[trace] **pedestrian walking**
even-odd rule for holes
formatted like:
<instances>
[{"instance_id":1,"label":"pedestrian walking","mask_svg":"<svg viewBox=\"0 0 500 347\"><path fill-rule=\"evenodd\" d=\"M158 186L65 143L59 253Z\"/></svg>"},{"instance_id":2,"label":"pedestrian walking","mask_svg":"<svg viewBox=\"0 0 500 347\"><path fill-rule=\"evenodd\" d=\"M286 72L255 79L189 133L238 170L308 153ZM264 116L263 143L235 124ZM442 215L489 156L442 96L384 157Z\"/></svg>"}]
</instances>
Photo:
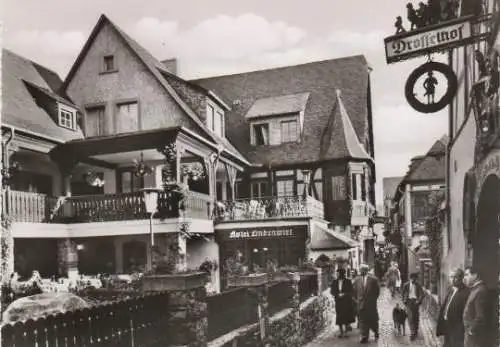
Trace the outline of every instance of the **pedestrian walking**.
<instances>
[{"instance_id":1,"label":"pedestrian walking","mask_svg":"<svg viewBox=\"0 0 500 347\"><path fill-rule=\"evenodd\" d=\"M464 333L463 314L466 302L469 295L469 290L464 282L464 270L460 269L455 269L450 274L449 278L451 286L440 309L437 323L436 336L444 336L444 343L443 347L464 347Z\"/></svg>"},{"instance_id":2,"label":"pedestrian walking","mask_svg":"<svg viewBox=\"0 0 500 347\"><path fill-rule=\"evenodd\" d=\"M347 337L347 333L349 330L350 324L355 321L355 309L353 295L354 291L352 281L346 277L346 270L340 267L337 271L337 278L332 281L330 291L335 300L336 319L336 323L340 331L339 338Z\"/></svg>"},{"instance_id":3,"label":"pedestrian walking","mask_svg":"<svg viewBox=\"0 0 500 347\"><path fill-rule=\"evenodd\" d=\"M465 271L465 284L470 288L470 292L464 308L463 317L463 321L465 333L464 339L465 337L464 346L467 347L487 347L495 345L488 343L487 313L488 311L488 290L475 268L467 268Z\"/></svg>"},{"instance_id":4,"label":"pedestrian walking","mask_svg":"<svg viewBox=\"0 0 500 347\"><path fill-rule=\"evenodd\" d=\"M387 284L390 290L391 294L391 295L394 299L396 292L400 291L401 283L401 275L397 262L391 262L391 265L386 274L386 276Z\"/></svg>"},{"instance_id":5,"label":"pedestrian walking","mask_svg":"<svg viewBox=\"0 0 500 347\"><path fill-rule=\"evenodd\" d=\"M424 297L424 292L422 286L417 282L418 276L417 272L410 275L410 282L405 283L402 289L402 299L407 309L408 321L410 329L410 340L415 340L418 334L419 326L419 308Z\"/></svg>"},{"instance_id":6,"label":"pedestrian walking","mask_svg":"<svg viewBox=\"0 0 500 347\"><path fill-rule=\"evenodd\" d=\"M360 276L357 277L354 284L354 290L357 307L358 320L361 333L361 338L360 343L367 343L368 341L370 330L374 331L375 339L379 339L379 318L377 306L377 302L380 292L380 287L379 282L376 277L368 274L369 268L365 263L360 266Z\"/></svg>"}]
</instances>

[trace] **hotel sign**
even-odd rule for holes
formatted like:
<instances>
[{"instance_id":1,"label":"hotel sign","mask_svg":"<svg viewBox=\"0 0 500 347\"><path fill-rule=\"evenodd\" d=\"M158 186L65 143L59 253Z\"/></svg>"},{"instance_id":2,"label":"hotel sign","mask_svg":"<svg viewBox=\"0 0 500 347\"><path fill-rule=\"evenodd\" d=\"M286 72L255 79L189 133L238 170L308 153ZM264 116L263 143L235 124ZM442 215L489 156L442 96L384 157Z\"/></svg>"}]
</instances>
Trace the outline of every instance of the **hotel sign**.
<instances>
[{"instance_id":1,"label":"hotel sign","mask_svg":"<svg viewBox=\"0 0 500 347\"><path fill-rule=\"evenodd\" d=\"M307 226L288 226L286 227L279 227L259 228L247 229L227 230L223 230L217 231L218 236L222 239L230 241L231 240L255 240L259 239L280 238L305 238L307 233Z\"/></svg>"},{"instance_id":2,"label":"hotel sign","mask_svg":"<svg viewBox=\"0 0 500 347\"><path fill-rule=\"evenodd\" d=\"M462 18L412 31L399 34L384 39L386 55L387 64L398 62L403 60L433 53L472 43L480 38L473 35L471 17L462 17Z\"/></svg>"}]
</instances>

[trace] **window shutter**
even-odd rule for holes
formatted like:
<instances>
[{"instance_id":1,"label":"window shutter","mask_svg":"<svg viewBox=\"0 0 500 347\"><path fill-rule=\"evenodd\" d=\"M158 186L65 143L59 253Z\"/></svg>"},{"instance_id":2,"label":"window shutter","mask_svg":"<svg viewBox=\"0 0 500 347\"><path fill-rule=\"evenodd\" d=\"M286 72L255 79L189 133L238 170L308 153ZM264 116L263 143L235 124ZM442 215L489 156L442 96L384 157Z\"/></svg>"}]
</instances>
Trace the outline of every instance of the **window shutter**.
<instances>
[{"instance_id":1,"label":"window shutter","mask_svg":"<svg viewBox=\"0 0 500 347\"><path fill-rule=\"evenodd\" d=\"M470 241L472 241L473 232L474 228L475 214L474 198L476 187L476 181L473 169L470 169L465 175L464 181L463 198L463 231L466 238Z\"/></svg>"}]
</instances>

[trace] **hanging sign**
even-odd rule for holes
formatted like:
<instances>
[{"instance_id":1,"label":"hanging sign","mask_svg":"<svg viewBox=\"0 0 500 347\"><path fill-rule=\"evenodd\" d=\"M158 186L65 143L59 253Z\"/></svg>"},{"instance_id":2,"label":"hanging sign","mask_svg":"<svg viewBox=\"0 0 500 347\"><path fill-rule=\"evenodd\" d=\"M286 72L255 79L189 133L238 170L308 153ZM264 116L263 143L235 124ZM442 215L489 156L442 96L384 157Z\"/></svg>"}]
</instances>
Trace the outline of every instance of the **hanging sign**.
<instances>
[{"instance_id":1,"label":"hanging sign","mask_svg":"<svg viewBox=\"0 0 500 347\"><path fill-rule=\"evenodd\" d=\"M244 229L222 230L218 230L217 233L218 238L229 241L234 240L264 239L275 238L279 238L283 239L290 238L302 238L306 236L307 232L307 226L289 226L285 227L276 227Z\"/></svg>"},{"instance_id":2,"label":"hanging sign","mask_svg":"<svg viewBox=\"0 0 500 347\"><path fill-rule=\"evenodd\" d=\"M422 65L413 71L406 82L405 89L405 95L408 102L414 109L422 113L432 113L440 111L448 105L453 99L456 93L458 86L457 78L451 67L445 64L436 62L429 62ZM436 77L436 72L441 73L446 79L447 83L447 87L443 96L437 100L435 99L436 86L440 83ZM421 76L425 76L422 84L418 87L417 82Z\"/></svg>"},{"instance_id":3,"label":"hanging sign","mask_svg":"<svg viewBox=\"0 0 500 347\"><path fill-rule=\"evenodd\" d=\"M482 39L484 35L473 35L473 29L472 16L468 16L438 24L424 27L415 30L394 35L384 39L386 56L386 61L389 64L416 57L438 52L460 46L464 46Z\"/></svg>"}]
</instances>

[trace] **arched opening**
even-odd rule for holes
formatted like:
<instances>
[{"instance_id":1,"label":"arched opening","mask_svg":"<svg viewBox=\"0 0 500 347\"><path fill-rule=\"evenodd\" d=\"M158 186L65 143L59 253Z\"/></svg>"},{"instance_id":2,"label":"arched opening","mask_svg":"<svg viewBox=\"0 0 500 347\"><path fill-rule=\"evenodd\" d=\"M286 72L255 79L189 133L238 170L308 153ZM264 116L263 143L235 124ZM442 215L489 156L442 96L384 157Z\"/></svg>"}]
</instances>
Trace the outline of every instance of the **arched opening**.
<instances>
[{"instance_id":1,"label":"arched opening","mask_svg":"<svg viewBox=\"0 0 500 347\"><path fill-rule=\"evenodd\" d=\"M491 319L492 325L491 331L496 333L492 337L491 346L496 346L496 336L498 331L499 289L500 261L500 249L499 245L500 233L500 179L494 175L490 175L483 184L478 202L476 231L473 243L473 264L478 270L487 287L491 290L492 309L493 308Z\"/></svg>"}]
</instances>

